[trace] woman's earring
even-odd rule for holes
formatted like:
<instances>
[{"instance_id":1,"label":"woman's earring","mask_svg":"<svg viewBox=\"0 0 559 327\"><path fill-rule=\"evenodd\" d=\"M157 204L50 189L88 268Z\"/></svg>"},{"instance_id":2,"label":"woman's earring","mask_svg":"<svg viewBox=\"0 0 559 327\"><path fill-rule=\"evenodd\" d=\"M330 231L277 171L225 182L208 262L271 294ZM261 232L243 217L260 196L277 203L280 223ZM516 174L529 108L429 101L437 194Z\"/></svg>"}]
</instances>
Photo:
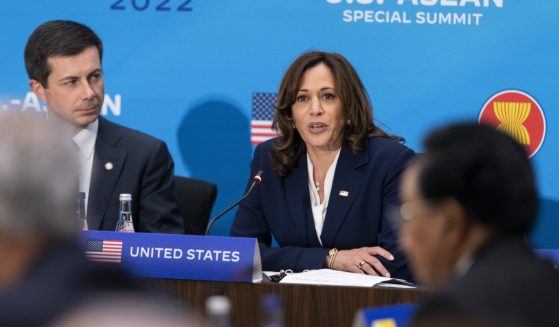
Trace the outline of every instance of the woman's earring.
<instances>
[{"instance_id":1,"label":"woman's earring","mask_svg":"<svg viewBox=\"0 0 559 327\"><path fill-rule=\"evenodd\" d=\"M351 120L348 119L346 122L346 126L347 124L348 126L351 124Z\"/></svg>"}]
</instances>

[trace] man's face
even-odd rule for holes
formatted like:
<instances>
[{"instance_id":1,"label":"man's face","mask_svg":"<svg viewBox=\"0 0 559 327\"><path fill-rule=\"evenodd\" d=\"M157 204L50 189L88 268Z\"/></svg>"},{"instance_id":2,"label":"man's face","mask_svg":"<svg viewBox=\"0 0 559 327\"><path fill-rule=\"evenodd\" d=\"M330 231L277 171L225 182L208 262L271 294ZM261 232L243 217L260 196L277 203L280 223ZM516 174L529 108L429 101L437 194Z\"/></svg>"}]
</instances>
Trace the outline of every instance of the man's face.
<instances>
[{"instance_id":1,"label":"man's face","mask_svg":"<svg viewBox=\"0 0 559 327\"><path fill-rule=\"evenodd\" d=\"M421 167L416 163L412 165L405 171L402 179L401 194L403 206L401 211L404 218L400 233L400 242L401 246L408 256L412 268L418 281L427 286L438 287L448 279L452 273L454 263L452 245L452 233L448 228L448 221L446 215L439 208L432 207L422 196L419 190L418 180Z\"/></svg>"},{"instance_id":2,"label":"man's face","mask_svg":"<svg viewBox=\"0 0 559 327\"><path fill-rule=\"evenodd\" d=\"M47 61L51 68L51 72L48 78L48 86L41 85L37 80L31 80L30 85L35 94L46 103L50 118L55 117L69 124L75 133L86 127L98 118L104 98L104 83L99 54L96 46L90 46L80 53L72 56L50 56Z\"/></svg>"}]
</instances>

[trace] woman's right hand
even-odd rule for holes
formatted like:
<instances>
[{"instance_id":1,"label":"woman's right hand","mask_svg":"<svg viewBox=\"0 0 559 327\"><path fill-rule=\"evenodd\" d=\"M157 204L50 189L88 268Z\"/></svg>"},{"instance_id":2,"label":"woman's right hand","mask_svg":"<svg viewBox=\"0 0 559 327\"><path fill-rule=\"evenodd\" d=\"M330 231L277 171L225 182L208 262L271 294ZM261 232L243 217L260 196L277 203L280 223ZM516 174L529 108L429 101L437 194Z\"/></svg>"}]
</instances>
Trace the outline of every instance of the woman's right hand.
<instances>
[{"instance_id":1,"label":"woman's right hand","mask_svg":"<svg viewBox=\"0 0 559 327\"><path fill-rule=\"evenodd\" d=\"M390 274L381 262L381 261L374 256L379 255L391 261L395 259L392 254L386 250L378 246L373 247L364 247L348 250L339 250L336 255L333 264L333 269L337 270L381 276L386 277L390 277Z\"/></svg>"}]
</instances>

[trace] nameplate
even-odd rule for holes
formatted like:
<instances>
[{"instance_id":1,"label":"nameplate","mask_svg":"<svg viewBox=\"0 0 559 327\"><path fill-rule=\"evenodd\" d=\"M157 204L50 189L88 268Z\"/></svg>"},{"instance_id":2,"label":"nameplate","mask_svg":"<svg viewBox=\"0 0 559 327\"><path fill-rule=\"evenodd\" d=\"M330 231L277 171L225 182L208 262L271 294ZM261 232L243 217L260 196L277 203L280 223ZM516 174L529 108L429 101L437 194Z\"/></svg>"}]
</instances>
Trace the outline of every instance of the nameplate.
<instances>
[{"instance_id":1,"label":"nameplate","mask_svg":"<svg viewBox=\"0 0 559 327\"><path fill-rule=\"evenodd\" d=\"M540 256L548 259L552 261L556 267L559 267L559 249L537 249L536 248L535 253Z\"/></svg>"},{"instance_id":2,"label":"nameplate","mask_svg":"<svg viewBox=\"0 0 559 327\"><path fill-rule=\"evenodd\" d=\"M408 326L412 316L418 306L415 304L403 304L399 305L361 309L357 312L353 322L352 327L403 327Z\"/></svg>"},{"instance_id":3,"label":"nameplate","mask_svg":"<svg viewBox=\"0 0 559 327\"><path fill-rule=\"evenodd\" d=\"M260 281L262 276L259 247L255 238L188 235L148 233L124 233L105 231L82 231L82 243L87 258L94 261L111 262L119 264L137 277L179 279L219 281L252 282Z\"/></svg>"}]
</instances>

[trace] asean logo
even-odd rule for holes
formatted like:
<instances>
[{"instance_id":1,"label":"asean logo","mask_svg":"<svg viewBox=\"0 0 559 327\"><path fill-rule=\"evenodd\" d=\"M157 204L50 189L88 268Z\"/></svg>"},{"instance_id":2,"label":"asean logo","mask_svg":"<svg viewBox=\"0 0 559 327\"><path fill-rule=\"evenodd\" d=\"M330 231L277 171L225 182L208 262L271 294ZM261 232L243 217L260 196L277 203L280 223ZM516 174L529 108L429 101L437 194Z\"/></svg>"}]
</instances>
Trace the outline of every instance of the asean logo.
<instances>
[{"instance_id":1,"label":"asean logo","mask_svg":"<svg viewBox=\"0 0 559 327\"><path fill-rule=\"evenodd\" d=\"M507 90L496 94L489 99L484 105L479 116L479 122L494 126L499 130L511 136L526 148L528 158L535 155L543 143L546 131L546 124L544 115L541 107L536 100L526 93L516 90Z\"/></svg>"}]
</instances>

